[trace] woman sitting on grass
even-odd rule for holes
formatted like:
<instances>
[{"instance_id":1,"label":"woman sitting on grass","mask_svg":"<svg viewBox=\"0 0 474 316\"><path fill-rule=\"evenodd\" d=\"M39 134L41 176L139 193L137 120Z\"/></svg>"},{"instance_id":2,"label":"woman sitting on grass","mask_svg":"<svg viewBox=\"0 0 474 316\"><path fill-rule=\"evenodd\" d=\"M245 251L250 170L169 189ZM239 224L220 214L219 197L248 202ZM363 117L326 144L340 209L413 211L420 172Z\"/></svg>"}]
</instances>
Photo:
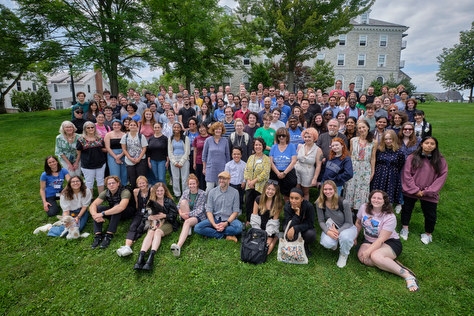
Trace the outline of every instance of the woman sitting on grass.
<instances>
[{"instance_id":1,"label":"woman sitting on grass","mask_svg":"<svg viewBox=\"0 0 474 316\"><path fill-rule=\"evenodd\" d=\"M354 240L357 236L357 230L353 223L353 217L349 203L344 201L338 196L336 184L332 180L328 180L323 183L318 199L316 201L316 209L319 224L322 230L320 244L327 249L336 250L339 242L340 248L340 254L336 265L340 268L345 267L351 249L354 244Z\"/></svg>"},{"instance_id":2,"label":"woman sitting on grass","mask_svg":"<svg viewBox=\"0 0 474 316\"><path fill-rule=\"evenodd\" d=\"M63 211L63 216L67 215L71 216L75 219L80 231L84 229L88 219L89 213L87 210L92 198L92 194L90 190L88 190L82 178L78 176L73 176L69 181L65 188L62 192L60 198L60 204Z\"/></svg>"},{"instance_id":3,"label":"woman sitting on grass","mask_svg":"<svg viewBox=\"0 0 474 316\"><path fill-rule=\"evenodd\" d=\"M143 241L137 262L134 266L134 270L150 270L153 268L154 256L160 245L162 237L170 234L178 229L177 214L177 208L168 189L164 183L157 183L152 187L150 199L147 204L147 207L151 208L152 212L157 214L148 216L148 220L156 223L150 225L146 236ZM145 263L145 257L146 253L151 247L151 251L147 261Z\"/></svg>"},{"instance_id":4,"label":"woman sitting on grass","mask_svg":"<svg viewBox=\"0 0 474 316\"><path fill-rule=\"evenodd\" d=\"M176 258L180 256L181 249L188 236L192 234L192 228L198 223L206 219L205 205L207 200L207 196L205 191L199 189L199 182L195 174L190 174L187 180L188 188L183 193L178 204L178 212L183 221L183 227L179 237L178 243L173 243L171 246L171 251Z\"/></svg>"},{"instance_id":5,"label":"woman sitting on grass","mask_svg":"<svg viewBox=\"0 0 474 316\"><path fill-rule=\"evenodd\" d=\"M411 271L395 260L402 253L402 245L398 235L395 230L397 223L396 217L393 213L392 206L388 196L384 191L376 190L370 193L368 199L369 202L362 205L358 210L356 225L358 234L363 227L364 231L364 238L358 252L358 257L361 263L368 266L375 266L382 270L395 274L405 279L409 291L414 292L419 290L419 288L416 277Z\"/></svg>"},{"instance_id":6,"label":"woman sitting on grass","mask_svg":"<svg viewBox=\"0 0 474 316\"><path fill-rule=\"evenodd\" d=\"M254 228L265 230L267 233L268 254L270 254L274 248L278 240L278 235L280 223L278 218L283 207L282 199L277 181L273 180L268 180L263 189L263 194L257 197L254 203L253 212L250 218L250 223L253 229Z\"/></svg>"}]
</instances>

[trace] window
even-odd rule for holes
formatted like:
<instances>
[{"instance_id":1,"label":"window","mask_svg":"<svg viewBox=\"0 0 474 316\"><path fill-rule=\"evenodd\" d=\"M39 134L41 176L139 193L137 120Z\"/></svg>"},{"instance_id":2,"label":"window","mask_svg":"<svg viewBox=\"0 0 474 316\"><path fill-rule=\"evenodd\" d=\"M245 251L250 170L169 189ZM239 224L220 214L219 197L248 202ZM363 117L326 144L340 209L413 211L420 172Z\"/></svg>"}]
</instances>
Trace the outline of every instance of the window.
<instances>
[{"instance_id":1,"label":"window","mask_svg":"<svg viewBox=\"0 0 474 316\"><path fill-rule=\"evenodd\" d=\"M227 86L231 86L231 81L229 77L224 77L223 80L222 84L224 87Z\"/></svg>"},{"instance_id":2,"label":"window","mask_svg":"<svg viewBox=\"0 0 474 316\"><path fill-rule=\"evenodd\" d=\"M91 89L90 85L87 85L88 94L89 93L91 93Z\"/></svg>"},{"instance_id":3,"label":"window","mask_svg":"<svg viewBox=\"0 0 474 316\"><path fill-rule=\"evenodd\" d=\"M246 66L250 66L251 62L250 58L246 57L244 57L243 60L243 65Z\"/></svg>"},{"instance_id":4,"label":"window","mask_svg":"<svg viewBox=\"0 0 474 316\"><path fill-rule=\"evenodd\" d=\"M248 91L250 88L249 78L248 75L244 75L242 78L242 82L245 86L246 90Z\"/></svg>"},{"instance_id":5,"label":"window","mask_svg":"<svg viewBox=\"0 0 474 316\"><path fill-rule=\"evenodd\" d=\"M379 44L380 47L386 47L387 45L388 36L386 35L380 35L380 39Z\"/></svg>"},{"instance_id":6,"label":"window","mask_svg":"<svg viewBox=\"0 0 474 316\"><path fill-rule=\"evenodd\" d=\"M358 57L358 66L365 66L366 56L365 54L359 54Z\"/></svg>"},{"instance_id":7,"label":"window","mask_svg":"<svg viewBox=\"0 0 474 316\"><path fill-rule=\"evenodd\" d=\"M359 45L362 46L367 46L367 35L360 35L359 38Z\"/></svg>"},{"instance_id":8,"label":"window","mask_svg":"<svg viewBox=\"0 0 474 316\"><path fill-rule=\"evenodd\" d=\"M22 91L21 84L20 80L19 82L18 80L16 84L17 91Z\"/></svg>"},{"instance_id":9,"label":"window","mask_svg":"<svg viewBox=\"0 0 474 316\"><path fill-rule=\"evenodd\" d=\"M360 17L361 23L364 24L368 24L369 22L369 14L367 13L363 13Z\"/></svg>"},{"instance_id":10,"label":"window","mask_svg":"<svg viewBox=\"0 0 474 316\"><path fill-rule=\"evenodd\" d=\"M63 109L63 100L59 99L56 99L55 102L55 108L58 109Z\"/></svg>"},{"instance_id":11,"label":"window","mask_svg":"<svg viewBox=\"0 0 474 316\"><path fill-rule=\"evenodd\" d=\"M344 46L346 43L346 35L339 35L339 44L340 46Z\"/></svg>"},{"instance_id":12,"label":"window","mask_svg":"<svg viewBox=\"0 0 474 316\"><path fill-rule=\"evenodd\" d=\"M360 75L356 77L355 82L355 91L363 91L364 85L364 77Z\"/></svg>"},{"instance_id":13,"label":"window","mask_svg":"<svg viewBox=\"0 0 474 316\"><path fill-rule=\"evenodd\" d=\"M382 76L378 76L380 77L377 77L376 81L381 84L385 83L384 82L384 78Z\"/></svg>"},{"instance_id":14,"label":"window","mask_svg":"<svg viewBox=\"0 0 474 316\"><path fill-rule=\"evenodd\" d=\"M318 53L316 58L318 59L316 60L324 60L325 58L325 54L323 53Z\"/></svg>"},{"instance_id":15,"label":"window","mask_svg":"<svg viewBox=\"0 0 474 316\"><path fill-rule=\"evenodd\" d=\"M340 66L344 66L345 64L345 55L343 54L338 54L337 59L337 65Z\"/></svg>"},{"instance_id":16,"label":"window","mask_svg":"<svg viewBox=\"0 0 474 316\"><path fill-rule=\"evenodd\" d=\"M378 61L377 63L378 67L385 67L386 65L386 55L378 55Z\"/></svg>"},{"instance_id":17,"label":"window","mask_svg":"<svg viewBox=\"0 0 474 316\"><path fill-rule=\"evenodd\" d=\"M33 82L32 85L32 89L33 91L37 91L37 86L35 82Z\"/></svg>"},{"instance_id":18,"label":"window","mask_svg":"<svg viewBox=\"0 0 474 316\"><path fill-rule=\"evenodd\" d=\"M54 92L58 92L58 89L57 84L53 84L53 88Z\"/></svg>"}]
</instances>

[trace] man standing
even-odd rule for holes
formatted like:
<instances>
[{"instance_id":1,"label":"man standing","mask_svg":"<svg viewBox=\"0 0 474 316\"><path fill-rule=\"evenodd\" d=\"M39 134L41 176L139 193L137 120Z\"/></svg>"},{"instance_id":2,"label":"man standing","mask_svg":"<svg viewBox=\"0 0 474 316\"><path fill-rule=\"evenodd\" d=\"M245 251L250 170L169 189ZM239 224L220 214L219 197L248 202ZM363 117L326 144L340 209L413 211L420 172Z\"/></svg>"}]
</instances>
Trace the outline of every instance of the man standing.
<instances>
[{"instance_id":1,"label":"man standing","mask_svg":"<svg viewBox=\"0 0 474 316\"><path fill-rule=\"evenodd\" d=\"M270 114L271 110L271 98L269 97L265 97L264 102L264 109L258 113L260 126L263 126L263 118L265 114Z\"/></svg>"},{"instance_id":2,"label":"man standing","mask_svg":"<svg viewBox=\"0 0 474 316\"><path fill-rule=\"evenodd\" d=\"M329 96L329 105L328 107L324 109L322 113L324 114L327 110L331 110L333 114L333 118L336 118L338 113L339 113L340 109L337 105L337 101L335 96L331 96L330 98Z\"/></svg>"},{"instance_id":3,"label":"man standing","mask_svg":"<svg viewBox=\"0 0 474 316\"><path fill-rule=\"evenodd\" d=\"M355 92L355 83L353 82L352 81L349 85L349 90L345 93L346 99L349 99L349 97L351 93L355 93L357 98L356 103L359 99L359 94L356 90Z\"/></svg>"},{"instance_id":4,"label":"man standing","mask_svg":"<svg viewBox=\"0 0 474 316\"><path fill-rule=\"evenodd\" d=\"M130 191L121 185L119 177L115 176L110 176L105 179L107 189L101 192L97 198L90 204L89 211L94 221L93 223L95 236L91 248L95 249L100 245L101 250L108 247L117 229L118 224L121 219L127 219L133 217L136 210L133 203L129 203L132 195ZM110 221L106 234L103 236L102 227L105 219L109 219ZM108 206L102 205L105 200L108 204Z\"/></svg>"},{"instance_id":5,"label":"man standing","mask_svg":"<svg viewBox=\"0 0 474 316\"><path fill-rule=\"evenodd\" d=\"M322 108L321 107L317 102L316 97L316 93L314 92L310 92L308 98L309 102L309 106L308 111L311 112L312 116L313 116L318 113L320 113L322 112Z\"/></svg>"},{"instance_id":6,"label":"man standing","mask_svg":"<svg viewBox=\"0 0 474 316\"><path fill-rule=\"evenodd\" d=\"M399 93L400 99L400 101L396 102L395 105L397 105L399 111L404 112L405 112L406 106L406 102L408 98L408 94L407 91L404 90Z\"/></svg>"},{"instance_id":7,"label":"man standing","mask_svg":"<svg viewBox=\"0 0 474 316\"><path fill-rule=\"evenodd\" d=\"M370 86L369 86L367 90L367 96L366 94L367 99L366 104L368 104L373 103L375 96L374 91L374 87Z\"/></svg>"},{"instance_id":8,"label":"man standing","mask_svg":"<svg viewBox=\"0 0 474 316\"><path fill-rule=\"evenodd\" d=\"M291 110L290 106L286 105L285 106L284 96L282 95L277 95L277 107L281 110L280 121L281 121L286 124L291 114Z\"/></svg>"},{"instance_id":9,"label":"man standing","mask_svg":"<svg viewBox=\"0 0 474 316\"><path fill-rule=\"evenodd\" d=\"M188 96L184 96L183 100L184 104L182 108L179 109L178 115L179 121L183 127L187 130L189 126L188 122L191 117L196 116L196 112L195 109L190 106L190 97Z\"/></svg>"},{"instance_id":10,"label":"man standing","mask_svg":"<svg viewBox=\"0 0 474 316\"><path fill-rule=\"evenodd\" d=\"M81 108L82 108L83 112L87 112L89 108L89 102L85 101L86 95L85 93L80 91L81 92L77 92L76 96L78 100L76 104L72 107L71 115L71 119L74 119L74 113L76 109Z\"/></svg>"},{"instance_id":11,"label":"man standing","mask_svg":"<svg viewBox=\"0 0 474 316\"><path fill-rule=\"evenodd\" d=\"M250 111L258 113L261 109L260 103L258 101L257 96L257 92L254 90L253 89L250 93L250 98L248 108L249 106Z\"/></svg>"},{"instance_id":12,"label":"man standing","mask_svg":"<svg viewBox=\"0 0 474 316\"><path fill-rule=\"evenodd\" d=\"M141 97L139 93L138 92L134 92L133 99L134 97L134 101L133 103L137 106L137 110L136 113L140 115L140 117L142 116L145 109L147 109L147 105L143 102L141 101Z\"/></svg>"},{"instance_id":13,"label":"man standing","mask_svg":"<svg viewBox=\"0 0 474 316\"><path fill-rule=\"evenodd\" d=\"M298 126L299 120L299 119L296 115L292 115L289 117L288 124L288 130L290 138L290 143L294 144L296 146L299 144L303 144L304 142L303 137L302 139L301 134L304 129L303 127Z\"/></svg>"},{"instance_id":14,"label":"man standing","mask_svg":"<svg viewBox=\"0 0 474 316\"><path fill-rule=\"evenodd\" d=\"M348 100L349 106L344 111L346 115L346 117L355 117L357 120L361 114L361 110L360 109L356 107L357 101L355 98L349 98L349 102Z\"/></svg>"},{"instance_id":15,"label":"man standing","mask_svg":"<svg viewBox=\"0 0 474 316\"><path fill-rule=\"evenodd\" d=\"M336 80L335 85L335 89L331 90L329 95L332 96L333 96L336 91L339 95L340 96L345 96L345 92L342 88L342 81L340 80Z\"/></svg>"},{"instance_id":16,"label":"man standing","mask_svg":"<svg viewBox=\"0 0 474 316\"><path fill-rule=\"evenodd\" d=\"M218 176L219 186L214 188L209 192L206 207L206 213L207 219L199 223L195 227L195 232L198 234L209 237L220 239L224 238L237 242L236 236L242 232L242 223L236 218L240 215L241 211L239 207L239 194L237 190L229 186L231 176L228 171L223 171Z\"/></svg>"},{"instance_id":17,"label":"man standing","mask_svg":"<svg viewBox=\"0 0 474 316\"><path fill-rule=\"evenodd\" d=\"M299 107L299 105L296 101L296 96L294 92L290 92L289 95L287 102L286 100L285 103L286 105L290 106L291 109L298 105Z\"/></svg>"},{"instance_id":18,"label":"man standing","mask_svg":"<svg viewBox=\"0 0 474 316\"><path fill-rule=\"evenodd\" d=\"M379 97L375 97L374 100L373 104L375 109L374 115L377 120L380 117L384 117L388 119L388 113L383 107L383 103L381 98Z\"/></svg>"}]
</instances>

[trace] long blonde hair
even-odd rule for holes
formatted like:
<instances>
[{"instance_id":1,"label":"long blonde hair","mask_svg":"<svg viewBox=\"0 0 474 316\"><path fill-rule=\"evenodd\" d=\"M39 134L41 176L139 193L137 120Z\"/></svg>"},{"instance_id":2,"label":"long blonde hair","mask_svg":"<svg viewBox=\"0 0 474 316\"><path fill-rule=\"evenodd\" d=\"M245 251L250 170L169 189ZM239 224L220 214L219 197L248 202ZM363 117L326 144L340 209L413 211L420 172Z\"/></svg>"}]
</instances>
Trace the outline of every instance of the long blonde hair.
<instances>
[{"instance_id":1,"label":"long blonde hair","mask_svg":"<svg viewBox=\"0 0 474 316\"><path fill-rule=\"evenodd\" d=\"M331 210L332 209L336 209L338 208L339 198L337 191L337 186L334 181L330 180L326 180L322 185L321 187L319 196L316 201L316 205L323 210L326 206L326 202L329 202ZM326 185L330 185L333 189L335 192L334 196L330 199L327 198L324 194L324 186Z\"/></svg>"},{"instance_id":2,"label":"long blonde hair","mask_svg":"<svg viewBox=\"0 0 474 316\"><path fill-rule=\"evenodd\" d=\"M266 190L270 185L274 186L275 190L275 194L272 199L271 207L270 212L270 217L279 216L280 213L283 206L282 200L280 192L279 185L274 182L267 182L264 187L262 191L262 195L260 196L260 200L258 206L258 211L259 215L263 215L266 211L266 204L269 199L266 194Z\"/></svg>"}]
</instances>

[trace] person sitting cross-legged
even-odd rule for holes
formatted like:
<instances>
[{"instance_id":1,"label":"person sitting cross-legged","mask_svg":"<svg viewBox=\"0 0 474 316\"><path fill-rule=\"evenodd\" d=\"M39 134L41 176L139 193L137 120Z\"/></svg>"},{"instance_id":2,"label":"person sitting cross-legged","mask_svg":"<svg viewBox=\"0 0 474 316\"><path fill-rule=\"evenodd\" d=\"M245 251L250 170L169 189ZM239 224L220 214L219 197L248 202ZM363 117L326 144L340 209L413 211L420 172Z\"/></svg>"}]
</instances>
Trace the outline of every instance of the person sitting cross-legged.
<instances>
[{"instance_id":1,"label":"person sitting cross-legged","mask_svg":"<svg viewBox=\"0 0 474 316\"><path fill-rule=\"evenodd\" d=\"M198 223L195 227L195 231L197 234L220 239L225 238L237 242L236 235L239 235L242 231L242 223L236 218L241 212L239 205L239 194L237 190L229 186L231 176L226 170L218 174L219 186L214 188L209 192L206 207L206 213L207 219Z\"/></svg>"}]
</instances>

